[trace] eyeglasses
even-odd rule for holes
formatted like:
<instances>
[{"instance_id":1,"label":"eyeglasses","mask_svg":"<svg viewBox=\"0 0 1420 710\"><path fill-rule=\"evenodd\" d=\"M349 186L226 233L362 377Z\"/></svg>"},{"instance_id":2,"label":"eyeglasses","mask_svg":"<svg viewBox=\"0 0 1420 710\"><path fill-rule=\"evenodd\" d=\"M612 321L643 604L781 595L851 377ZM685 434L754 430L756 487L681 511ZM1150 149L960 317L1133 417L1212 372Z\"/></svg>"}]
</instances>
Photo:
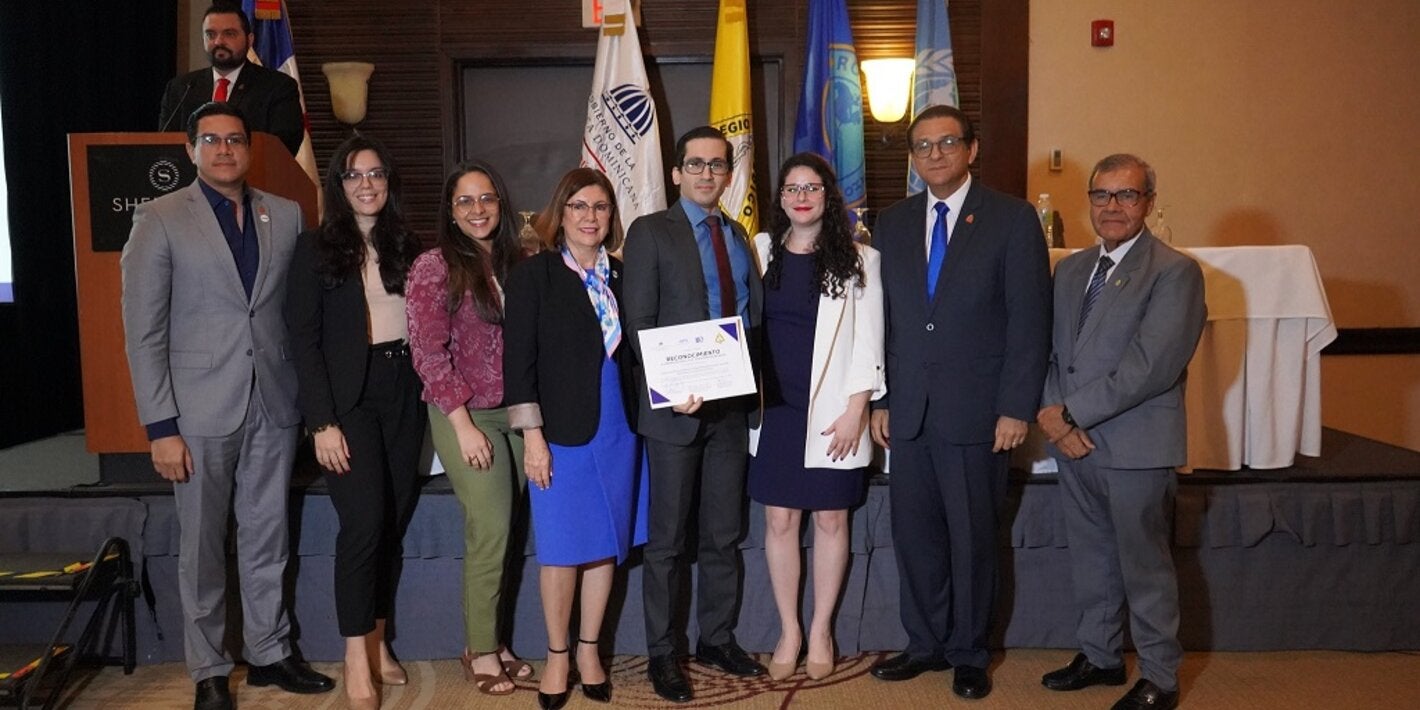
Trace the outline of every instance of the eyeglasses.
<instances>
[{"instance_id":1,"label":"eyeglasses","mask_svg":"<svg viewBox=\"0 0 1420 710\"><path fill-rule=\"evenodd\" d=\"M934 147L938 149L942 155L949 155L955 152L965 144L965 138L948 134L935 142L925 139L914 142L911 146L911 151L917 158L926 158L930 156Z\"/></svg>"},{"instance_id":2,"label":"eyeglasses","mask_svg":"<svg viewBox=\"0 0 1420 710\"><path fill-rule=\"evenodd\" d=\"M584 217L589 210L594 210L598 217L609 215L612 209L612 204L608 202L598 202L594 204L589 204L583 201L567 202L565 207L573 212L575 217L580 218Z\"/></svg>"},{"instance_id":3,"label":"eyeglasses","mask_svg":"<svg viewBox=\"0 0 1420 710\"><path fill-rule=\"evenodd\" d=\"M1092 205L1098 207L1106 207L1112 198L1121 206L1128 207L1136 206L1144 198L1150 196L1154 193L1149 193L1130 188L1113 191L1098 189L1088 191L1089 200Z\"/></svg>"},{"instance_id":4,"label":"eyeglasses","mask_svg":"<svg viewBox=\"0 0 1420 710\"><path fill-rule=\"evenodd\" d=\"M729 173L731 166L726 160L716 159L708 161L698 158L689 158L681 166L684 171L690 174L701 174L707 166L713 175L724 175Z\"/></svg>"},{"instance_id":5,"label":"eyeglasses","mask_svg":"<svg viewBox=\"0 0 1420 710\"><path fill-rule=\"evenodd\" d=\"M485 209L490 209L497 206L500 202L500 197L494 193L487 193L476 196L466 195L460 195L453 200L453 204L455 209L461 212L471 211L476 204L482 205Z\"/></svg>"},{"instance_id":6,"label":"eyeglasses","mask_svg":"<svg viewBox=\"0 0 1420 710\"><path fill-rule=\"evenodd\" d=\"M381 184L387 181L390 172L385 168L374 168L368 171L362 172L355 170L346 170L339 175L344 183L353 185L360 183L363 178L367 178L373 184Z\"/></svg>"},{"instance_id":7,"label":"eyeglasses","mask_svg":"<svg viewBox=\"0 0 1420 710\"><path fill-rule=\"evenodd\" d=\"M248 140L245 134L232 134L225 136L220 136L216 134L207 133L197 136L197 142L205 146L213 147L219 144L225 144L228 148L244 147L248 144Z\"/></svg>"},{"instance_id":8,"label":"eyeglasses","mask_svg":"<svg viewBox=\"0 0 1420 710\"><path fill-rule=\"evenodd\" d=\"M804 183L800 184L786 184L781 187L781 195L788 197L793 197L802 193L811 196L816 195L824 191L825 187L823 183Z\"/></svg>"}]
</instances>

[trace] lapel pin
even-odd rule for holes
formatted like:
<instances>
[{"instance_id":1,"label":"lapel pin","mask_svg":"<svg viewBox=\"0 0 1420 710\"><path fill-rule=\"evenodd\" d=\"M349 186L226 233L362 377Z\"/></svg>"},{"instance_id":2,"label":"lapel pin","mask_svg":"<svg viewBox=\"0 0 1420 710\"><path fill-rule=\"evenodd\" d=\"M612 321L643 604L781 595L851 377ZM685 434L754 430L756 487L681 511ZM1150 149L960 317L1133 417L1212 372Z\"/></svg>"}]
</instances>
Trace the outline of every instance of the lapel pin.
<instances>
[{"instance_id":1,"label":"lapel pin","mask_svg":"<svg viewBox=\"0 0 1420 710\"><path fill-rule=\"evenodd\" d=\"M1123 280L1121 279L1116 279L1114 283L1114 285L1118 287L1123 285Z\"/></svg>"},{"instance_id":2,"label":"lapel pin","mask_svg":"<svg viewBox=\"0 0 1420 710\"><path fill-rule=\"evenodd\" d=\"M968 214L965 218L965 224L974 224L974 213Z\"/></svg>"},{"instance_id":3,"label":"lapel pin","mask_svg":"<svg viewBox=\"0 0 1420 710\"><path fill-rule=\"evenodd\" d=\"M259 220L264 223L269 223L270 221L269 216L264 208L258 208Z\"/></svg>"}]
</instances>

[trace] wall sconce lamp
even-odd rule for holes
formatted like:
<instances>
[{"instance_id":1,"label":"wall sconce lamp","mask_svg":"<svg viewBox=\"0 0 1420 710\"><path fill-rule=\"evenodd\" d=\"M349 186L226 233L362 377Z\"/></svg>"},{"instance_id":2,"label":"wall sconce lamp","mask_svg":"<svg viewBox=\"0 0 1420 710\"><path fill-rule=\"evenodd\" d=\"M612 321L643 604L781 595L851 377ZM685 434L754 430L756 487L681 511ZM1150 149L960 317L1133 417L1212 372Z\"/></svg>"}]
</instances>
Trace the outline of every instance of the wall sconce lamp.
<instances>
[{"instance_id":1,"label":"wall sconce lamp","mask_svg":"<svg viewBox=\"0 0 1420 710\"><path fill-rule=\"evenodd\" d=\"M890 125L898 122L907 114L911 93L912 74L915 68L915 60L910 58L884 58L865 60L860 63L868 84L870 110L875 121L889 125L882 134L882 140L885 145L890 142Z\"/></svg>"},{"instance_id":2,"label":"wall sconce lamp","mask_svg":"<svg viewBox=\"0 0 1420 710\"><path fill-rule=\"evenodd\" d=\"M332 62L322 64L322 70L329 84L332 109L335 116L340 122L353 126L363 120L366 115L368 92L368 80L374 70L374 64L362 62Z\"/></svg>"}]
</instances>

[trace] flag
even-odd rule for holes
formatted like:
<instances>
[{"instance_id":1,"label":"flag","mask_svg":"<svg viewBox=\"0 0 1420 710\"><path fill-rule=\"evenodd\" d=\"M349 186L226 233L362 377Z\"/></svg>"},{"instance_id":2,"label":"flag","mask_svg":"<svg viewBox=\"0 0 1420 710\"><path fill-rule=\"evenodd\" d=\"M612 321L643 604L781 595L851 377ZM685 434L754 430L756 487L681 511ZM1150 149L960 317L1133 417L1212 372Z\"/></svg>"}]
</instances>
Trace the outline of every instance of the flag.
<instances>
[{"instance_id":1,"label":"flag","mask_svg":"<svg viewBox=\"0 0 1420 710\"><path fill-rule=\"evenodd\" d=\"M751 110L746 0L720 0L717 26L709 114L709 123L723 132L730 142L733 167L730 183L721 198L721 208L727 216L739 222L750 236L757 233L757 200L753 179L753 130Z\"/></svg>"},{"instance_id":2,"label":"flag","mask_svg":"<svg viewBox=\"0 0 1420 710\"><path fill-rule=\"evenodd\" d=\"M916 63L913 82L911 117L915 117L932 105L959 105L958 91L953 59L948 17L948 0L918 0L915 52ZM907 195L912 195L925 189L925 185L909 163Z\"/></svg>"},{"instance_id":3,"label":"flag","mask_svg":"<svg viewBox=\"0 0 1420 710\"><path fill-rule=\"evenodd\" d=\"M636 217L665 209L665 182L655 104L651 97L637 30L627 0L606 0L604 8L581 150L581 165L594 168L607 175L616 192L615 196L623 230L627 230Z\"/></svg>"},{"instance_id":4,"label":"flag","mask_svg":"<svg viewBox=\"0 0 1420 710\"><path fill-rule=\"evenodd\" d=\"M822 156L833 166L848 208L859 206L865 201L865 161L863 135L862 92L857 58L844 0L810 0L808 49L805 61L805 78L797 114L793 146L795 152L813 152Z\"/></svg>"},{"instance_id":5,"label":"flag","mask_svg":"<svg viewBox=\"0 0 1420 710\"><path fill-rule=\"evenodd\" d=\"M254 47L250 49L248 59L268 68L277 70L293 78L298 85L304 126L304 137L295 159L319 189L320 180L311 142L309 120L306 114L304 95L295 59L289 17L284 0L243 0L242 7L251 22L253 33L255 37Z\"/></svg>"}]
</instances>

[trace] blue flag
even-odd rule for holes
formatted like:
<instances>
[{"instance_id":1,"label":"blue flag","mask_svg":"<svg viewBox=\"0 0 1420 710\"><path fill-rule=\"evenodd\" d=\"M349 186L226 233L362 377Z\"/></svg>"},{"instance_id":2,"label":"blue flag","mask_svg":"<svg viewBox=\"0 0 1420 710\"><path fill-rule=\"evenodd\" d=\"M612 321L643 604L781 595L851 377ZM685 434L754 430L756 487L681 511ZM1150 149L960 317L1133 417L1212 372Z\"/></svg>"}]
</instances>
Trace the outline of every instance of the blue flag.
<instances>
[{"instance_id":1,"label":"blue flag","mask_svg":"<svg viewBox=\"0 0 1420 710\"><path fill-rule=\"evenodd\" d=\"M844 0L809 0L809 36L803 90L798 108L793 145L794 152L814 152L824 157L834 167L848 208L859 206L865 201L866 177L863 137L862 94L856 53Z\"/></svg>"},{"instance_id":2,"label":"blue flag","mask_svg":"<svg viewBox=\"0 0 1420 710\"><path fill-rule=\"evenodd\" d=\"M918 0L915 52L916 64L913 81L913 100L910 115L914 118L931 105L959 106L958 92L948 17L948 0ZM908 187L907 194L912 195L925 189L925 185L909 162Z\"/></svg>"}]
</instances>

